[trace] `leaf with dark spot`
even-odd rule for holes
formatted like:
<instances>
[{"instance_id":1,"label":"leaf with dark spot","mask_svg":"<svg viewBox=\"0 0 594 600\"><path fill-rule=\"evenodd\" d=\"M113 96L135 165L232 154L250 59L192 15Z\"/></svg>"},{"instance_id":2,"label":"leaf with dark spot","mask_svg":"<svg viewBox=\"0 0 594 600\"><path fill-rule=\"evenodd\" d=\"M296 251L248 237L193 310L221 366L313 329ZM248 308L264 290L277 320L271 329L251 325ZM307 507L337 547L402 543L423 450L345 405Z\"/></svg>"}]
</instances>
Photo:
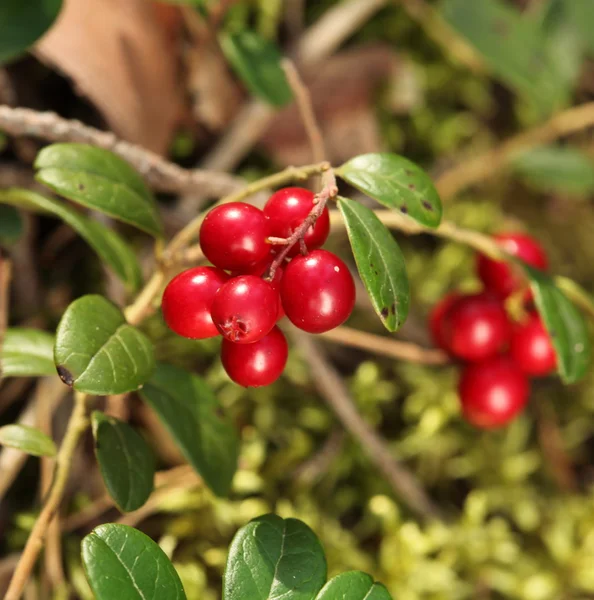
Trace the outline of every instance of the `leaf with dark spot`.
<instances>
[{"instance_id":1,"label":"leaf with dark spot","mask_svg":"<svg viewBox=\"0 0 594 600\"><path fill-rule=\"evenodd\" d=\"M57 365L57 371L60 378L67 386L72 387L74 382L74 378L72 374L62 365Z\"/></svg>"}]
</instances>

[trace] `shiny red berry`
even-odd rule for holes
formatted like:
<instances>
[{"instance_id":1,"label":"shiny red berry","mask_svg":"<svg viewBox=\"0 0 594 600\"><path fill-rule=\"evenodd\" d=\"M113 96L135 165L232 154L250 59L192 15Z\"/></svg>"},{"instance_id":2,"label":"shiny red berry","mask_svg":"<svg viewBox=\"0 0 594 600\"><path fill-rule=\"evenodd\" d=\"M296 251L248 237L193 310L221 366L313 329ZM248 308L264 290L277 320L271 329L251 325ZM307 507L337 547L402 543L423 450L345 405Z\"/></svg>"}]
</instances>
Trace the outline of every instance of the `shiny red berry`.
<instances>
[{"instance_id":1,"label":"shiny red berry","mask_svg":"<svg viewBox=\"0 0 594 600\"><path fill-rule=\"evenodd\" d=\"M453 304L460 298L460 294L456 293L452 293L443 297L433 308L429 317L429 328L434 342L436 346L444 350L449 351L448 345L445 336L445 318Z\"/></svg>"},{"instance_id":2,"label":"shiny red berry","mask_svg":"<svg viewBox=\"0 0 594 600\"><path fill-rule=\"evenodd\" d=\"M163 294L162 309L164 319L170 329L182 336L195 339L202 339L217 336L218 332L211 318L211 308L214 297L219 288L230 278L223 270L212 267L195 267L178 274L167 286Z\"/></svg>"},{"instance_id":3,"label":"shiny red berry","mask_svg":"<svg viewBox=\"0 0 594 600\"><path fill-rule=\"evenodd\" d=\"M510 264L504 261L497 261L482 255L478 255L477 262L477 271L487 290L501 298L505 298L522 286L522 280ZM532 237L524 234L518 233L514 234L499 234L494 237L499 245L512 255L517 257L529 265L540 270L546 270L548 266L548 259L542 246Z\"/></svg>"},{"instance_id":4,"label":"shiny red berry","mask_svg":"<svg viewBox=\"0 0 594 600\"><path fill-rule=\"evenodd\" d=\"M239 344L247 344L255 342L261 339L270 332L277 320L279 308L279 293L270 283L256 276L250 275L243 275L231 279L221 287L214 297L211 310L212 319L219 332L229 341Z\"/></svg>"},{"instance_id":5,"label":"shiny red berry","mask_svg":"<svg viewBox=\"0 0 594 600\"><path fill-rule=\"evenodd\" d=\"M267 257L270 251L270 246L266 240L270 233L268 221L261 210L251 205L241 202L232 202L212 209L205 218L200 229L200 243L202 250L209 261L219 268L227 270L242 270L254 265Z\"/></svg>"},{"instance_id":6,"label":"shiny red berry","mask_svg":"<svg viewBox=\"0 0 594 600\"><path fill-rule=\"evenodd\" d=\"M313 208L315 195L307 189L296 187L290 187L279 190L270 197L263 210L270 222L271 231L270 236L288 238L297 227L302 224ZM329 209L325 208L313 227L309 229L303 238L308 249L312 250L321 247L327 239L330 228ZM295 256L299 254L300 250L299 244L295 244L289 252L289 256Z\"/></svg>"},{"instance_id":7,"label":"shiny red berry","mask_svg":"<svg viewBox=\"0 0 594 600\"><path fill-rule=\"evenodd\" d=\"M528 379L509 356L497 356L482 362L466 366L461 376L459 387L459 393L464 417L472 424L481 428L493 428L502 426L507 424L522 411L527 402L530 388Z\"/></svg>"},{"instance_id":8,"label":"shiny red berry","mask_svg":"<svg viewBox=\"0 0 594 600\"><path fill-rule=\"evenodd\" d=\"M504 308L498 300L486 294L465 295L457 299L450 307L445 316L443 331L443 338L447 347L451 353L459 358L470 361L480 361L495 355L508 344L511 333L511 326Z\"/></svg>"},{"instance_id":9,"label":"shiny red berry","mask_svg":"<svg viewBox=\"0 0 594 600\"><path fill-rule=\"evenodd\" d=\"M286 315L292 323L301 329L311 333L320 333L331 330L344 322L351 314L355 301L355 285L348 268L337 256L325 250L314 250L306 256L297 256L286 266L281 283L281 299Z\"/></svg>"},{"instance_id":10,"label":"shiny red berry","mask_svg":"<svg viewBox=\"0 0 594 600\"><path fill-rule=\"evenodd\" d=\"M255 343L238 345L224 339L221 348L221 359L226 372L234 382L245 387L257 387L269 385L278 379L282 373L286 364L288 355L288 347L285 337L276 325L267 335Z\"/></svg>"},{"instance_id":11,"label":"shiny red berry","mask_svg":"<svg viewBox=\"0 0 594 600\"><path fill-rule=\"evenodd\" d=\"M510 355L524 373L534 376L546 376L556 369L556 355L550 338L538 313L531 313L525 321L514 326L510 344Z\"/></svg>"}]
</instances>

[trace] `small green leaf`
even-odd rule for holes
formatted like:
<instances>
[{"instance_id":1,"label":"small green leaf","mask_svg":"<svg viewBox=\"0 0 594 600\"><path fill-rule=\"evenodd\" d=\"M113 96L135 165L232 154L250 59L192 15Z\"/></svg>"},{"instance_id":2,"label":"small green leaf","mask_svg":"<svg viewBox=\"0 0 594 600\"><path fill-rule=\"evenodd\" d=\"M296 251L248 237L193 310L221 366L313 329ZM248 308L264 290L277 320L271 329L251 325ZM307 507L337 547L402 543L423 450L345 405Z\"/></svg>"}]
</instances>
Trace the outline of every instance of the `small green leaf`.
<instances>
[{"instance_id":1,"label":"small green leaf","mask_svg":"<svg viewBox=\"0 0 594 600\"><path fill-rule=\"evenodd\" d=\"M87 578L97 600L185 600L186 596L180 579L172 564L166 555L156 543L143 533L129 526L111 523L99 526L82 540L82 558Z\"/></svg>"},{"instance_id":2,"label":"small green leaf","mask_svg":"<svg viewBox=\"0 0 594 600\"><path fill-rule=\"evenodd\" d=\"M124 316L118 308L100 295L86 295L70 304L57 327L54 357L58 372L63 381L78 391L98 395L103 395L123 393L139 389L151 375L155 367L154 350L152 344L148 338L136 328L126 323Z\"/></svg>"},{"instance_id":3,"label":"small green leaf","mask_svg":"<svg viewBox=\"0 0 594 600\"><path fill-rule=\"evenodd\" d=\"M280 107L289 103L292 99L292 93L281 65L281 55L275 44L252 31L247 30L225 35L221 37L221 45L228 61L253 95L261 98L274 106Z\"/></svg>"},{"instance_id":4,"label":"small green leaf","mask_svg":"<svg viewBox=\"0 0 594 600\"><path fill-rule=\"evenodd\" d=\"M529 278L537 309L551 338L557 356L558 370L562 379L566 383L574 383L583 377L590 365L591 359L591 345L586 324L580 312L555 285L552 280L541 272L530 267L523 265Z\"/></svg>"},{"instance_id":5,"label":"small green leaf","mask_svg":"<svg viewBox=\"0 0 594 600\"><path fill-rule=\"evenodd\" d=\"M223 496L228 494L237 466L239 443L237 434L229 419L224 416L217 398L202 379L186 371L170 365L159 364L152 378L146 384L140 392L141 396L155 411L176 442L184 456L204 480L206 484L216 495Z\"/></svg>"},{"instance_id":6,"label":"small green leaf","mask_svg":"<svg viewBox=\"0 0 594 600\"><path fill-rule=\"evenodd\" d=\"M442 213L442 207L440 198L429 176L419 167L404 157L388 153L371 153L355 157L341 166L337 171L337 175L362 192L389 208L399 210L423 225L430 227L437 227L441 221Z\"/></svg>"},{"instance_id":7,"label":"small green leaf","mask_svg":"<svg viewBox=\"0 0 594 600\"><path fill-rule=\"evenodd\" d=\"M39 169L35 178L59 194L86 207L102 212L114 218L134 226L159 238L163 234L154 199L139 174L125 161L109 151L83 144L69 143L52 144L41 150L36 159L34 168Z\"/></svg>"},{"instance_id":8,"label":"small green leaf","mask_svg":"<svg viewBox=\"0 0 594 600\"><path fill-rule=\"evenodd\" d=\"M24 230L23 220L18 211L13 206L0 205L0 246L10 246L16 243L22 235Z\"/></svg>"},{"instance_id":9,"label":"small green leaf","mask_svg":"<svg viewBox=\"0 0 594 600\"><path fill-rule=\"evenodd\" d=\"M594 55L594 12L592 8L591 0L572 0L569 2L565 2L564 7L568 12L570 21L574 28L578 33L583 43L589 52L590 56Z\"/></svg>"},{"instance_id":10,"label":"small green leaf","mask_svg":"<svg viewBox=\"0 0 594 600\"><path fill-rule=\"evenodd\" d=\"M17 449L34 456L45 456L52 457L56 455L56 447L52 439L38 429L24 425L13 424L0 427L0 444L9 447Z\"/></svg>"},{"instance_id":11,"label":"small green leaf","mask_svg":"<svg viewBox=\"0 0 594 600\"><path fill-rule=\"evenodd\" d=\"M52 25L56 19L62 7L62 0L12 0L1 0L0 5L0 64L7 62L26 52Z\"/></svg>"},{"instance_id":12,"label":"small green leaf","mask_svg":"<svg viewBox=\"0 0 594 600\"><path fill-rule=\"evenodd\" d=\"M409 303L409 285L405 267L404 258L398 245L390 232L370 209L352 200L340 197L338 201L339 208L345 221L347 231L359 273L371 299L374 308L386 328L393 333L404 323L408 313Z\"/></svg>"},{"instance_id":13,"label":"small green leaf","mask_svg":"<svg viewBox=\"0 0 594 600\"><path fill-rule=\"evenodd\" d=\"M104 482L110 495L123 512L129 512L140 508L147 500L154 488L155 460L151 449L142 437L128 424L106 415L99 411L94 411L92 415L92 424L95 443L95 452Z\"/></svg>"},{"instance_id":14,"label":"small green leaf","mask_svg":"<svg viewBox=\"0 0 594 600\"><path fill-rule=\"evenodd\" d=\"M61 202L24 189L13 188L0 191L0 202L21 207L27 210L39 211L52 214L61 219L81 235L100 257L132 291L138 290L142 283L142 276L139 264L133 251L118 233Z\"/></svg>"},{"instance_id":15,"label":"small green leaf","mask_svg":"<svg viewBox=\"0 0 594 600\"><path fill-rule=\"evenodd\" d=\"M351 571L339 575L330 580L319 593L315 600L393 600L385 586L380 583L375 582L371 576L361 571Z\"/></svg>"},{"instance_id":16,"label":"small green leaf","mask_svg":"<svg viewBox=\"0 0 594 600\"><path fill-rule=\"evenodd\" d=\"M255 519L238 531L230 547L223 582L223 600L313 600L326 581L327 567L323 549L314 532L302 521L295 519L283 519L275 515L269 514Z\"/></svg>"},{"instance_id":17,"label":"small green leaf","mask_svg":"<svg viewBox=\"0 0 594 600\"><path fill-rule=\"evenodd\" d=\"M0 374L4 377L31 377L55 375L56 371L53 357L54 337L50 333L40 330L25 328L11 328L6 331L0 353L1 360L0 365Z\"/></svg>"}]
</instances>

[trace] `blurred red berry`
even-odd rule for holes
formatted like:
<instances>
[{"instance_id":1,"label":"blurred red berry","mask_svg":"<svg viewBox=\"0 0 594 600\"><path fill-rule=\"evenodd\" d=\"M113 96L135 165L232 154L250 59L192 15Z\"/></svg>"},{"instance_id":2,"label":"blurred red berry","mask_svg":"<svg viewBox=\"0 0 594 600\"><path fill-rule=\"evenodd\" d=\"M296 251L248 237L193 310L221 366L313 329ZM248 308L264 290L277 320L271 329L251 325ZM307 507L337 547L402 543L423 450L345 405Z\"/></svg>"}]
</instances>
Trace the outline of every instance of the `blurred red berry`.
<instances>
[{"instance_id":1,"label":"blurred red berry","mask_svg":"<svg viewBox=\"0 0 594 600\"><path fill-rule=\"evenodd\" d=\"M510 355L523 372L533 376L545 376L553 372L556 367L556 354L549 335L542 321L537 313L531 313L524 322L514 325L510 345Z\"/></svg>"}]
</instances>

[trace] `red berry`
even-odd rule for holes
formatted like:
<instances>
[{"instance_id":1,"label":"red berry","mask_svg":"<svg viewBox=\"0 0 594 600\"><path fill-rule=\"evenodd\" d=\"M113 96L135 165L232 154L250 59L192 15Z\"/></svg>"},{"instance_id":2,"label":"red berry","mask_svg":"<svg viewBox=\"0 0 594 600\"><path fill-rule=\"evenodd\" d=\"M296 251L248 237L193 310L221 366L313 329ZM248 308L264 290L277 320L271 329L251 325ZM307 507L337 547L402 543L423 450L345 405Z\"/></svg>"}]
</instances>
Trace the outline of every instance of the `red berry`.
<instances>
[{"instance_id":1,"label":"red berry","mask_svg":"<svg viewBox=\"0 0 594 600\"><path fill-rule=\"evenodd\" d=\"M176 333L187 338L202 339L217 336L218 332L211 318L211 308L214 297L219 288L230 278L223 270L212 267L195 267L179 274L169 282L163 294L162 311L166 324Z\"/></svg>"},{"instance_id":2,"label":"red berry","mask_svg":"<svg viewBox=\"0 0 594 600\"><path fill-rule=\"evenodd\" d=\"M453 304L460 298L460 294L456 293L452 293L443 297L433 308L429 317L429 326L433 340L436 346L444 350L449 351L449 348L445 336L445 318Z\"/></svg>"},{"instance_id":3,"label":"red berry","mask_svg":"<svg viewBox=\"0 0 594 600\"><path fill-rule=\"evenodd\" d=\"M522 371L529 375L536 376L546 376L556 369L556 355L550 338L540 318L537 313L531 313L523 323L515 325L512 334L510 345L510 355Z\"/></svg>"},{"instance_id":4,"label":"red berry","mask_svg":"<svg viewBox=\"0 0 594 600\"><path fill-rule=\"evenodd\" d=\"M477 271L487 290L501 298L507 297L522 285L522 279L514 270L510 264L504 261L497 261L482 255L478 255L477 264ZM517 257L529 265L540 270L546 270L548 266L548 261L545 251L539 243L532 237L524 234L517 233L515 234L501 234L494 236L499 245L512 255Z\"/></svg>"},{"instance_id":5,"label":"red berry","mask_svg":"<svg viewBox=\"0 0 594 600\"><path fill-rule=\"evenodd\" d=\"M290 187L279 190L270 197L263 210L269 220L271 229L270 236L288 238L297 227L302 224L313 208L315 195L307 189L296 187ZM327 239L330 228L329 209L325 208L313 227L309 229L303 238L308 249L312 250L321 247ZM300 250L299 244L295 244L289 252L289 256L295 256L299 254Z\"/></svg>"},{"instance_id":6,"label":"red berry","mask_svg":"<svg viewBox=\"0 0 594 600\"><path fill-rule=\"evenodd\" d=\"M273 287L279 294L277 321L285 316L285 312L281 301L280 300L280 295L281 283L284 273L283 267L279 266L275 270L275 275L271 282L270 282Z\"/></svg>"},{"instance_id":7,"label":"red berry","mask_svg":"<svg viewBox=\"0 0 594 600\"><path fill-rule=\"evenodd\" d=\"M213 321L219 332L229 341L240 344L248 344L258 341L268 334L275 324L277 319L279 307L279 293L270 283L256 276L250 275L243 275L231 279L219 289L214 298L211 311Z\"/></svg>"},{"instance_id":8,"label":"red berry","mask_svg":"<svg viewBox=\"0 0 594 600\"><path fill-rule=\"evenodd\" d=\"M241 202L232 202L212 209L207 215L200 229L200 243L202 250L209 261L219 268L227 270L242 270L250 267L267 257L270 251L270 246L266 240L270 234L268 221L261 210L251 205Z\"/></svg>"},{"instance_id":9,"label":"red berry","mask_svg":"<svg viewBox=\"0 0 594 600\"><path fill-rule=\"evenodd\" d=\"M288 347L285 337L276 325L267 335L255 343L241 345L235 344L225 339L223 341L221 351L221 359L226 372L234 382L245 387L256 387L269 385L278 379L282 373L286 364L288 355Z\"/></svg>"},{"instance_id":10,"label":"red berry","mask_svg":"<svg viewBox=\"0 0 594 600\"><path fill-rule=\"evenodd\" d=\"M477 364L468 365L463 371L459 385L459 393L464 417L475 426L482 428L493 428L505 425L521 412L527 401L529 393L529 381L509 356L498 356Z\"/></svg>"},{"instance_id":11,"label":"red berry","mask_svg":"<svg viewBox=\"0 0 594 600\"><path fill-rule=\"evenodd\" d=\"M499 301L486 294L464 295L457 299L449 309L446 315L442 331L446 346L454 355L465 360L474 361L480 361L495 355L510 341L511 327L505 310Z\"/></svg>"},{"instance_id":12,"label":"red berry","mask_svg":"<svg viewBox=\"0 0 594 600\"><path fill-rule=\"evenodd\" d=\"M293 259L285 269L281 284L281 300L287 316L297 327L311 333L320 333L331 330L344 322L351 314L355 301L355 287L353 279L345 263L335 255L325 250L315 250L306 256L299 256Z\"/></svg>"}]
</instances>

